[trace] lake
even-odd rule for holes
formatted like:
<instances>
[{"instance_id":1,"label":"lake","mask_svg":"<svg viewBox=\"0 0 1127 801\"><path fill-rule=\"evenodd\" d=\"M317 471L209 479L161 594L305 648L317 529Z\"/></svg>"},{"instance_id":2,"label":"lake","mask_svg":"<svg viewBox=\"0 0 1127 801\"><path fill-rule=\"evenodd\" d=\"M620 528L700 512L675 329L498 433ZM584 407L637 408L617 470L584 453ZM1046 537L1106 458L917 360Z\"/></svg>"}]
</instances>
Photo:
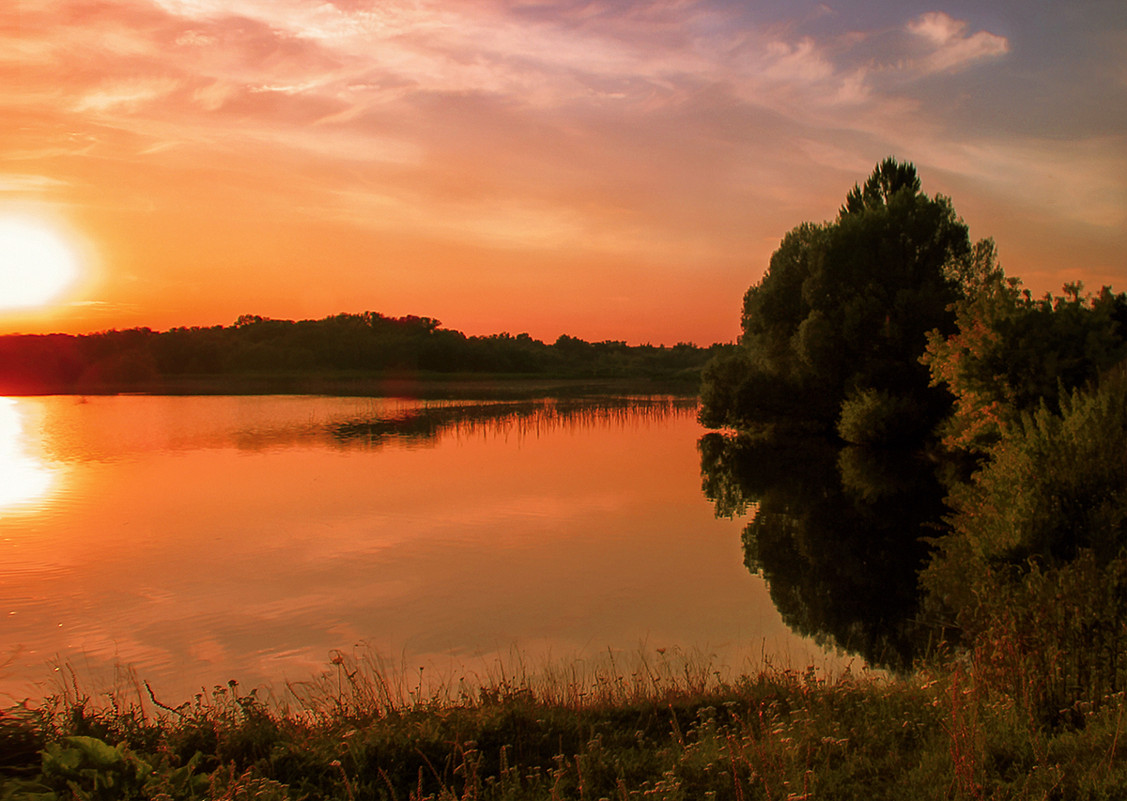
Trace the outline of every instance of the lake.
<instances>
[{"instance_id":1,"label":"lake","mask_svg":"<svg viewBox=\"0 0 1127 801\"><path fill-rule=\"evenodd\" d=\"M177 701L235 678L244 687L280 688L326 672L335 653L376 655L395 671L456 679L553 664L578 664L657 653L702 660L723 671L753 670L765 659L777 665L828 664L834 657L785 626L762 579L747 570L740 538L746 520L717 518L702 486L695 402L665 398L486 403L294 396L221 397L53 396L0 399L0 703L44 696L75 680L92 692L129 677L149 682L160 697Z\"/></svg>"}]
</instances>

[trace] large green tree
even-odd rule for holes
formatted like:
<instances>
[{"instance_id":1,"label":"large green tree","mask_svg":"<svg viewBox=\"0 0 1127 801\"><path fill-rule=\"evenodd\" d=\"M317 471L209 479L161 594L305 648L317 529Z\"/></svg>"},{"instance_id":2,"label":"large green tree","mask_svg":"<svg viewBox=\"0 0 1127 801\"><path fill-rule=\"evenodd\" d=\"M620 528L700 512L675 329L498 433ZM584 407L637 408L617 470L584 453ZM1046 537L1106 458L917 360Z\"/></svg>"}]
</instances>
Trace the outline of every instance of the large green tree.
<instances>
[{"instance_id":1,"label":"large green tree","mask_svg":"<svg viewBox=\"0 0 1127 801\"><path fill-rule=\"evenodd\" d=\"M738 347L715 359L706 369L702 389L702 422L709 426L745 429L774 424L796 424L826 430L843 418L887 423L877 428L886 440L905 439L931 427L947 410L949 395L929 385L928 370L919 363L930 331L950 332L954 321L950 305L958 298L973 256L967 229L946 197L924 195L914 166L889 158L878 165L863 186L854 186L835 220L821 224L803 223L785 235L761 281L748 289L743 302L743 335ZM865 433L857 425L845 432Z\"/></svg>"}]
</instances>

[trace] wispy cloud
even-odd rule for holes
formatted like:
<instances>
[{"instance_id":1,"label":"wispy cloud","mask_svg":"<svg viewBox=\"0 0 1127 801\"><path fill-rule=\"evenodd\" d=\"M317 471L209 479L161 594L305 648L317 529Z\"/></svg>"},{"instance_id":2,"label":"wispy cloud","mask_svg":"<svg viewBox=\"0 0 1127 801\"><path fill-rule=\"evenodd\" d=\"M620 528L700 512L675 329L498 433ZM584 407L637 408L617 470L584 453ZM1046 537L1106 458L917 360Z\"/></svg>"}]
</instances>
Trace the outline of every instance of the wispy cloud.
<instances>
[{"instance_id":1,"label":"wispy cloud","mask_svg":"<svg viewBox=\"0 0 1127 801\"><path fill-rule=\"evenodd\" d=\"M860 118L880 129L912 108L911 98L880 92L872 67L890 68L880 52L863 53L875 40L852 34L829 39L748 25L731 11L702 2L609 5L464 3L390 2L374 6L283 0L158 0L154 8L136 0L119 18L87 20L56 37L67 49L54 55L88 63L101 58L102 68L87 70L96 83L72 87L74 111L119 115L112 123L127 128L154 101L168 101L153 113L187 128L213 129L224 124L305 125L316 122L373 130L381 113L395 108L415 116L427 97L472 96L501 99L508 108L525 108L529 113L636 114L652 117L695 101L708 87L805 124L851 125ZM967 34L968 24L937 12L912 20L906 27L923 45L917 65L926 72L952 70L1007 50L1006 40L985 32ZM251 99L256 93L292 98L287 102L260 103Z\"/></svg>"},{"instance_id":2,"label":"wispy cloud","mask_svg":"<svg viewBox=\"0 0 1127 801\"><path fill-rule=\"evenodd\" d=\"M952 71L966 67L973 63L1003 55L1009 52L1009 42L1005 37L982 31L967 35L968 22L954 19L943 12L929 12L908 23L907 30L926 44L930 50L921 61L921 65L926 72Z\"/></svg>"},{"instance_id":3,"label":"wispy cloud","mask_svg":"<svg viewBox=\"0 0 1127 801\"><path fill-rule=\"evenodd\" d=\"M38 193L65 188L69 182L48 176L24 174L0 174L0 193Z\"/></svg>"},{"instance_id":4,"label":"wispy cloud","mask_svg":"<svg viewBox=\"0 0 1127 801\"><path fill-rule=\"evenodd\" d=\"M1034 85L1016 72L1018 25L996 29L968 11L964 20L940 11L907 14L891 2L881 15L851 18L824 5L799 17L768 6L707 0L464 0L330 0L54 0L21 5L20 30L0 25L0 112L15 123L0 128L0 151L14 174L0 180L0 192L49 192L113 218L115 230L149 232L152 214L228 229L228 250L243 248L242 263L257 264L254 242L240 240L233 218L302 242L306 253L338 246L302 240L343 229L367 259L392 237L544 258L545 252L580 253L592 264L635 259L639 264L702 265L732 283L731 265L742 260L758 270L788 226L837 210L841 193L886 154L915 161L925 175L947 178L999 202L1014 202L1046 219L1111 229L1123 218L1126 150L1122 135L1060 136L993 110L988 101ZM202 235L166 236L199 253L162 257L184 266L217 258ZM162 236L129 236L132 270L160 261L139 251L163 247ZM296 261L299 249L271 237L257 248ZM423 275L437 259L420 244L412 257ZM1030 108L1054 101L1032 96Z\"/></svg>"},{"instance_id":5,"label":"wispy cloud","mask_svg":"<svg viewBox=\"0 0 1127 801\"><path fill-rule=\"evenodd\" d=\"M922 152L929 163L940 169L966 177L972 177L998 195L1011 198L1011 208L1036 213L1040 221L1069 220L1088 228L1123 229L1127 224L1127 156L1122 151L1122 142L1107 137L1063 142L1021 137L1001 142L980 138L926 145Z\"/></svg>"},{"instance_id":6,"label":"wispy cloud","mask_svg":"<svg viewBox=\"0 0 1127 801\"><path fill-rule=\"evenodd\" d=\"M74 104L73 110L79 114L90 112L101 114L105 113L136 112L144 105L166 98L180 87L179 81L171 78L135 78L108 82L82 94Z\"/></svg>"}]
</instances>

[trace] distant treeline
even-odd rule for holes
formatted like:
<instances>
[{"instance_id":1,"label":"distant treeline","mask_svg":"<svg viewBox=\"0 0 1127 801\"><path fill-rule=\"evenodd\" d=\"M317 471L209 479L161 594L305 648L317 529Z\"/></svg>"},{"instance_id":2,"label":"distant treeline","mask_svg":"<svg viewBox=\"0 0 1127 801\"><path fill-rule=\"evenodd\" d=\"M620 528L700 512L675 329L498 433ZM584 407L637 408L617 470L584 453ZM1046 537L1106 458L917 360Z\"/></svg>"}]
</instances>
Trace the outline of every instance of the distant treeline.
<instances>
[{"instance_id":1,"label":"distant treeline","mask_svg":"<svg viewBox=\"0 0 1127 801\"><path fill-rule=\"evenodd\" d=\"M630 346L621 341L590 342L564 335L549 345L524 333L471 336L443 327L437 319L412 316L393 318L374 312L342 314L318 320L279 320L250 315L240 316L232 326L180 327L161 332L140 328L75 335L0 335L0 393L19 394L151 390L178 379L205 377L217 379L260 376L365 375L402 376L423 373L450 374L461 373L574 378L637 378L697 381L700 369L721 346L702 348L685 342L672 347L646 345Z\"/></svg>"}]
</instances>

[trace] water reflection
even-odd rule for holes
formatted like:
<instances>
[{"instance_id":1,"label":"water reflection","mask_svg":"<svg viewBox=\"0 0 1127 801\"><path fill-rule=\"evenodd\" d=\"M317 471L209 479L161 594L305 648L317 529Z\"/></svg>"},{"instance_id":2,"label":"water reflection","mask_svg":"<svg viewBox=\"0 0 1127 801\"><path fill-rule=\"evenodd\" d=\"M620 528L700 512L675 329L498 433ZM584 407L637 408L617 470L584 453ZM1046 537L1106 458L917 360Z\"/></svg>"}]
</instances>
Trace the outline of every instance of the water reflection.
<instances>
[{"instance_id":1,"label":"water reflection","mask_svg":"<svg viewBox=\"0 0 1127 801\"><path fill-rule=\"evenodd\" d=\"M26 423L16 401L10 398L0 398L0 515L28 509L51 492L56 482L57 472L28 452L28 438L25 433Z\"/></svg>"},{"instance_id":2,"label":"water reflection","mask_svg":"<svg viewBox=\"0 0 1127 801\"><path fill-rule=\"evenodd\" d=\"M860 654L873 663L889 667L907 666L927 640L928 632L915 621L918 603L917 574L927 556L926 538L939 534L937 523L944 513L943 493L930 465L915 454L869 451L856 448L837 449L824 440L755 441L711 432L699 441L704 493L714 503L717 516L751 516L741 536L747 569L764 577L784 621L798 632L847 651Z\"/></svg>"},{"instance_id":3,"label":"water reflection","mask_svg":"<svg viewBox=\"0 0 1127 801\"><path fill-rule=\"evenodd\" d=\"M389 398L286 396L202 396L189 397L116 396L90 399L80 403L66 397L20 399L23 414L33 410L41 417L42 449L49 461L112 461L158 451L189 452L202 449L231 448L256 452L299 447L371 448L392 444L433 445L443 436L509 435L534 436L554 430L604 424L636 426L671 415L693 415L696 399L672 397L635 397L474 402L460 401L417 401Z\"/></svg>"},{"instance_id":4,"label":"water reflection","mask_svg":"<svg viewBox=\"0 0 1127 801\"><path fill-rule=\"evenodd\" d=\"M55 660L101 676L116 662L131 665L168 700L235 678L249 686L305 679L320 672L333 652L363 642L407 667L447 675L450 664L480 665L514 647L532 660L638 650L639 645L700 651L735 668L761 655L800 667L822 659L820 649L788 632L761 582L741 566L738 521L717 520L699 490L695 402L662 398L496 404L428 403L361 398L265 397L119 397L19 399L20 408L41 439L42 461L67 470L67 494L46 499L35 516L0 520L0 614L4 622L0 699L44 694L44 665Z\"/></svg>"},{"instance_id":5,"label":"water reflection","mask_svg":"<svg viewBox=\"0 0 1127 801\"><path fill-rule=\"evenodd\" d=\"M377 446L391 440L432 440L444 434L469 435L483 431L502 434L535 435L558 429L592 425L597 422L636 423L658 420L673 413L695 411L698 402L694 398L638 397L615 397L592 399L546 399L469 404L429 403L408 407L392 414L384 414L368 419L353 419L330 426L330 432L341 444Z\"/></svg>"}]
</instances>

